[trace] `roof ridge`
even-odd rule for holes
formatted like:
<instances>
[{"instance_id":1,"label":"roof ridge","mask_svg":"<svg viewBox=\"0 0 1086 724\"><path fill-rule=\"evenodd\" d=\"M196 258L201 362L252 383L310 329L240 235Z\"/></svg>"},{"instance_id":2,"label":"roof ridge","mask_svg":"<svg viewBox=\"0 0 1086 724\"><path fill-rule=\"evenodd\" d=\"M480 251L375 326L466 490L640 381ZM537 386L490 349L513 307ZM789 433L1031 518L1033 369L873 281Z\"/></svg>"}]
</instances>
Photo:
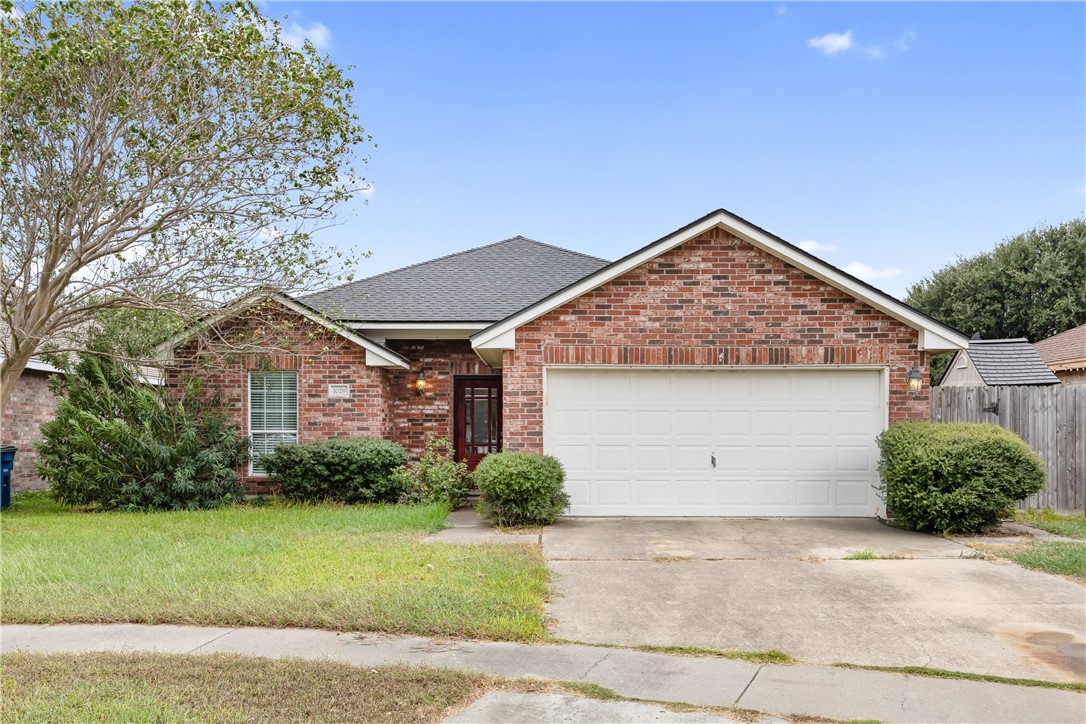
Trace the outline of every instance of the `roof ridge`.
<instances>
[{"instance_id":1,"label":"roof ridge","mask_svg":"<svg viewBox=\"0 0 1086 724\"><path fill-rule=\"evenodd\" d=\"M1013 342L1024 342L1029 344L1029 340L1024 337L1020 337L1016 338L990 339L970 340L970 345L977 344L987 344Z\"/></svg>"},{"instance_id":2,"label":"roof ridge","mask_svg":"<svg viewBox=\"0 0 1086 724\"><path fill-rule=\"evenodd\" d=\"M539 241L522 235L518 235L503 241L511 241L519 239L566 253L572 254L600 262L609 263L609 260L582 252Z\"/></svg>"},{"instance_id":3,"label":"roof ridge","mask_svg":"<svg viewBox=\"0 0 1086 724\"><path fill-rule=\"evenodd\" d=\"M376 280L385 276L470 253L479 251L517 240L522 240L563 252L602 262L606 264L608 260L532 239L521 235L517 235L505 239L414 263L351 281L304 295L302 299L325 294L332 291L364 282Z\"/></svg>"}]
</instances>

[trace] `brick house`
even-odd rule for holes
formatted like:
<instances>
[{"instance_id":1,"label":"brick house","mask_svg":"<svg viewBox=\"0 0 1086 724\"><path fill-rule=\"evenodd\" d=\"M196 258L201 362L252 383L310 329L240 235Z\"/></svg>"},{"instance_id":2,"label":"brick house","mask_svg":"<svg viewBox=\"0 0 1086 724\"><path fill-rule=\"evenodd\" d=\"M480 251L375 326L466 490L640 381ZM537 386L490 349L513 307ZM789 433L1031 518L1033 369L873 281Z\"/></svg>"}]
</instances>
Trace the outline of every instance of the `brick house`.
<instances>
[{"instance_id":1,"label":"brick house","mask_svg":"<svg viewBox=\"0 0 1086 724\"><path fill-rule=\"evenodd\" d=\"M41 438L40 427L55 417L56 399L49 386L50 376L66 374L63 370L33 357L17 382L10 398L0 414L0 444L14 446L18 448L12 471L12 492L46 488L47 484L38 477L36 469L37 452L33 444ZM142 367L139 371L141 380L147 384L158 386L162 381L156 368Z\"/></svg>"},{"instance_id":2,"label":"brick house","mask_svg":"<svg viewBox=\"0 0 1086 724\"><path fill-rule=\"evenodd\" d=\"M33 443L40 438L40 426L54 417L56 401L48 385L48 378L59 371L55 367L39 360L31 360L17 382L10 398L0 415L0 440L2 444L16 446L18 450L12 472L12 490L16 492L45 487L37 476L35 464L37 456Z\"/></svg>"},{"instance_id":3,"label":"brick house","mask_svg":"<svg viewBox=\"0 0 1086 724\"><path fill-rule=\"evenodd\" d=\"M171 341L171 375L201 374L221 390L253 444L255 462L244 478L252 491L267 488L258 456L278 443L306 442L334 436L376 435L397 441L417 456L428 434L451 437L458 457L472 464L498 449L553 453L565 466L574 515L791 515L870 516L878 512L875 436L893 420L928 417L927 365L930 355L967 348L965 336L741 218L720 209L612 263L519 237L400 269L299 299L271 293L240 300L206 323L225 344L254 351L215 357L217 344L191 335Z\"/></svg>"}]
</instances>

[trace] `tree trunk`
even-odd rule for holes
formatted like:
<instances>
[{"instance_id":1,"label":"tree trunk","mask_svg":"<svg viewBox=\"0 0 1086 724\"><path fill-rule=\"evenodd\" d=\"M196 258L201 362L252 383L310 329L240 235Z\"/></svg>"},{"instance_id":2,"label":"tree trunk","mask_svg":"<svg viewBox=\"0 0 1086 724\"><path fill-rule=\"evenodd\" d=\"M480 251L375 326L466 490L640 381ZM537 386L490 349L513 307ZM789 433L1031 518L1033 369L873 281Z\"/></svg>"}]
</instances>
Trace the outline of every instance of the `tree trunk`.
<instances>
[{"instance_id":1,"label":"tree trunk","mask_svg":"<svg viewBox=\"0 0 1086 724\"><path fill-rule=\"evenodd\" d=\"M15 357L4 357L0 365L0 428L3 424L3 416L7 408L8 402L19 380L29 361L29 355L19 355Z\"/></svg>"}]
</instances>

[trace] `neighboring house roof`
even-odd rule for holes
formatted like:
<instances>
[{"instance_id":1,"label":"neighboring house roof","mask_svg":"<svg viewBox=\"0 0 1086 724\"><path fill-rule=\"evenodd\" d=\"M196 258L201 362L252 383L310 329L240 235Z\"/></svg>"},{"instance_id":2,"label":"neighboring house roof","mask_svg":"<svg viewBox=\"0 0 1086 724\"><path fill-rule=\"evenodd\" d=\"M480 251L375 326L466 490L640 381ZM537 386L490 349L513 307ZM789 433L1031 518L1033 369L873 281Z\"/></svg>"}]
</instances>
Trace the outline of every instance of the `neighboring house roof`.
<instances>
[{"instance_id":1,"label":"neighboring house roof","mask_svg":"<svg viewBox=\"0 0 1086 724\"><path fill-rule=\"evenodd\" d=\"M27 364L25 369L33 371L38 371L51 373L68 374L65 370L58 368L53 365L36 358L31 358ZM5 359L4 355L0 353L0 363Z\"/></svg>"},{"instance_id":2,"label":"neighboring house roof","mask_svg":"<svg viewBox=\"0 0 1086 724\"><path fill-rule=\"evenodd\" d=\"M300 298L301 302L337 320L355 322L496 322L609 265L606 260L517 236L506 240L401 268Z\"/></svg>"},{"instance_id":3,"label":"neighboring house roof","mask_svg":"<svg viewBox=\"0 0 1086 724\"><path fill-rule=\"evenodd\" d=\"M472 336L472 345L492 364L498 363L501 349L515 349L515 329L714 228L721 227L737 237L876 308L919 332L919 348L923 350L942 351L965 349L969 340L959 331L932 318L882 291L765 230L723 209L719 209L616 261L528 306L513 313Z\"/></svg>"},{"instance_id":4,"label":"neighboring house roof","mask_svg":"<svg viewBox=\"0 0 1086 724\"><path fill-rule=\"evenodd\" d=\"M1024 338L1001 340L969 340L968 356L986 386L1011 385L1044 385L1059 384L1059 380L1045 364L1032 345ZM951 370L958 360L957 354L951 364Z\"/></svg>"},{"instance_id":5,"label":"neighboring house roof","mask_svg":"<svg viewBox=\"0 0 1086 724\"><path fill-rule=\"evenodd\" d=\"M158 386L163 384L161 370L150 366L137 366L137 373L138 379L152 386ZM56 367L53 365L32 357L26 366L26 370L67 375L69 371ZM0 354L0 361L3 361L4 355Z\"/></svg>"},{"instance_id":6,"label":"neighboring house roof","mask_svg":"<svg viewBox=\"0 0 1086 724\"><path fill-rule=\"evenodd\" d=\"M206 317L177 336L165 342L158 347L161 356L167 361L171 359L174 350L180 345L193 337L201 330L210 327L259 303L271 300L350 341L366 350L366 364L372 366L410 368L410 363L406 358L381 344L353 330L348 329L329 319L314 309L287 295L276 291L261 290L242 297L213 314Z\"/></svg>"},{"instance_id":7,"label":"neighboring house roof","mask_svg":"<svg viewBox=\"0 0 1086 724\"><path fill-rule=\"evenodd\" d=\"M1053 370L1066 370L1086 368L1086 324L1084 324L1037 342L1033 346L1043 361Z\"/></svg>"}]
</instances>

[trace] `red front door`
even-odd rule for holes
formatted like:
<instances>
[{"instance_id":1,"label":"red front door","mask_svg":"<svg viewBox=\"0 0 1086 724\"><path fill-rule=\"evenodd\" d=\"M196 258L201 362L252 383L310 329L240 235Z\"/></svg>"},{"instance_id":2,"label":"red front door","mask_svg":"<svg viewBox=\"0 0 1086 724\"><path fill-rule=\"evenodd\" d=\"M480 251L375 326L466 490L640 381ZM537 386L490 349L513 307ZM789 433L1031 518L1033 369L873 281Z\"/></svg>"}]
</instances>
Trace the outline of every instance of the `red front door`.
<instances>
[{"instance_id":1,"label":"red front door","mask_svg":"<svg viewBox=\"0 0 1086 724\"><path fill-rule=\"evenodd\" d=\"M501 376L464 376L454 378L455 411L454 440L456 459L466 461L470 470L474 470L479 461L486 455L501 450Z\"/></svg>"}]
</instances>

